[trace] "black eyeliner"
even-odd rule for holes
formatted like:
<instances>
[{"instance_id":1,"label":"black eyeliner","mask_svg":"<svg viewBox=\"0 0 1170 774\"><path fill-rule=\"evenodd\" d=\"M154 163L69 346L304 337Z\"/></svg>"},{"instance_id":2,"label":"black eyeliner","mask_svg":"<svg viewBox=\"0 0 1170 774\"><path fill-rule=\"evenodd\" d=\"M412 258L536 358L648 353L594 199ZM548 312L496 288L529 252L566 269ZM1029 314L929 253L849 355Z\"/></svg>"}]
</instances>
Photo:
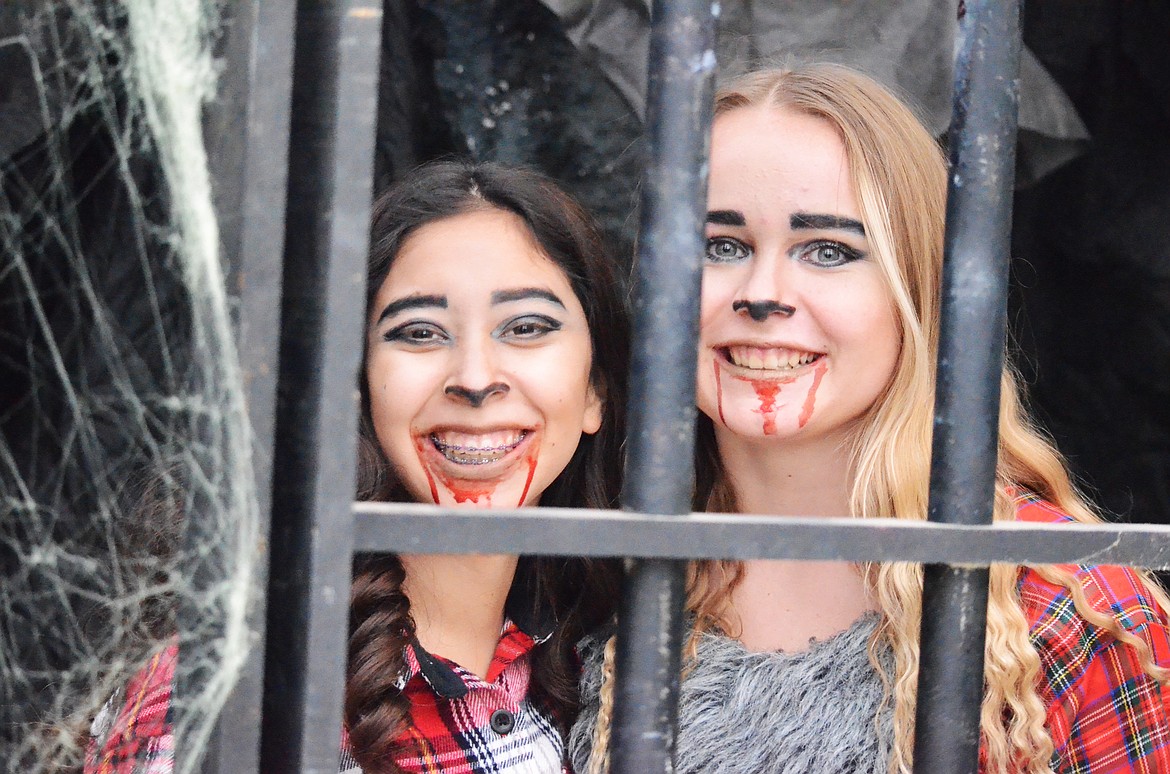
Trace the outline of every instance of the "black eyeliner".
<instances>
[{"instance_id":1,"label":"black eyeliner","mask_svg":"<svg viewBox=\"0 0 1170 774\"><path fill-rule=\"evenodd\" d=\"M548 329L544 333L549 333L561 330L564 326L563 322L554 318L538 313L524 314L518 315L503 323L497 329L497 334L505 332L510 328L527 321L531 321Z\"/></svg>"}]
</instances>

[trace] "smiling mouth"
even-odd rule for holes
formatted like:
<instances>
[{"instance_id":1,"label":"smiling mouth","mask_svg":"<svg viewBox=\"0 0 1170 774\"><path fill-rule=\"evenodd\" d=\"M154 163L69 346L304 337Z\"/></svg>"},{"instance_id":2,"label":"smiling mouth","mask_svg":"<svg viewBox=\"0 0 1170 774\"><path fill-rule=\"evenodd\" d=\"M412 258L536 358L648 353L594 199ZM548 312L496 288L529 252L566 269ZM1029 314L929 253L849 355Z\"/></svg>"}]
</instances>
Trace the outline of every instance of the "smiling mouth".
<instances>
[{"instance_id":1,"label":"smiling mouth","mask_svg":"<svg viewBox=\"0 0 1170 774\"><path fill-rule=\"evenodd\" d=\"M477 434L472 434L448 430L431 432L429 438L435 449L446 459L454 464L476 466L489 464L501 460L522 444L529 434L529 430L510 429Z\"/></svg>"},{"instance_id":2,"label":"smiling mouth","mask_svg":"<svg viewBox=\"0 0 1170 774\"><path fill-rule=\"evenodd\" d=\"M797 370L815 362L823 357L823 353L811 352L778 347L774 348L739 345L732 345L716 348L726 361L740 368L751 370L778 372Z\"/></svg>"}]
</instances>

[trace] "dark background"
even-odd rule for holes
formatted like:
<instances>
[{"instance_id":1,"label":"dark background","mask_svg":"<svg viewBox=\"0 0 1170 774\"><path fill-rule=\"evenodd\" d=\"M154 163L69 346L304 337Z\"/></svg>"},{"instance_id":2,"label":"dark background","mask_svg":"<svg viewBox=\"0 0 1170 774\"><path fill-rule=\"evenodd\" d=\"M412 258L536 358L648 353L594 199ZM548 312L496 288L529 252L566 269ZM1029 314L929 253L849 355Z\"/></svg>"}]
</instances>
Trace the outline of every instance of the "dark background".
<instances>
[{"instance_id":1,"label":"dark background","mask_svg":"<svg viewBox=\"0 0 1170 774\"><path fill-rule=\"evenodd\" d=\"M1083 484L1107 512L1127 520L1170 523L1170 144L1170 5L1158 0L1033 0L1025 10L1025 42L1071 98L1092 136L1083 154L1016 195L1009 333L1037 415L1057 440ZM389 3L386 25L378 164L379 186L419 161L450 153L532 164L554 175L600 217L620 258L628 260L634 231L638 178L644 157L640 122L595 64L568 42L555 15L536 0L467 3L425 1Z\"/></svg>"},{"instance_id":2,"label":"dark background","mask_svg":"<svg viewBox=\"0 0 1170 774\"><path fill-rule=\"evenodd\" d=\"M1047 0L1028 4L1024 39L1070 96L1093 137L1085 154L1016 197L1011 317L1036 410L1084 480L1094 487L1099 502L1109 511L1135 521L1170 522L1170 5L1160 0Z\"/></svg>"},{"instance_id":3,"label":"dark background","mask_svg":"<svg viewBox=\"0 0 1170 774\"><path fill-rule=\"evenodd\" d=\"M1170 5L1162 0L1030 0L1025 11L1025 42L1069 96L1092 136L1081 155L1016 195L1010 332L1037 413L1105 510L1127 519L1170 524L1170 175ZM637 186L645 154L640 121L598 66L570 42L559 19L539 0L386 0L377 163L378 188L422 160L453 153L536 166L556 177L598 215L620 260L628 260L636 225ZM141 339L148 338L154 321L134 317L132 284L114 259L130 214L117 190L96 197L112 167L94 95L62 78L63 64L83 56L75 35L46 57L49 112L55 116L70 99L68 184L88 195L77 213L94 283L109 290L103 302ZM29 338L37 336L8 261L0 273L0 434L10 449L45 458L22 460L26 482L51 475L59 426L34 438L47 408L59 403L48 382L31 379ZM37 181L50 179L35 88L23 49L0 46L0 181L7 190L7 207L29 207L49 192ZM34 270L46 293L69 306L68 282L56 276L59 260L50 244ZM40 5L33 0L0 6L0 34L15 34L21 14ZM146 148L133 173L145 192L155 188ZM11 223L27 230L21 239L27 247L38 240L36 217ZM83 319L64 310L60 324L84 330ZM145 378L152 369L147 345L137 361ZM83 335L69 356L85 359ZM27 411L38 404L39 420ZM48 39L31 36L34 47Z\"/></svg>"}]
</instances>

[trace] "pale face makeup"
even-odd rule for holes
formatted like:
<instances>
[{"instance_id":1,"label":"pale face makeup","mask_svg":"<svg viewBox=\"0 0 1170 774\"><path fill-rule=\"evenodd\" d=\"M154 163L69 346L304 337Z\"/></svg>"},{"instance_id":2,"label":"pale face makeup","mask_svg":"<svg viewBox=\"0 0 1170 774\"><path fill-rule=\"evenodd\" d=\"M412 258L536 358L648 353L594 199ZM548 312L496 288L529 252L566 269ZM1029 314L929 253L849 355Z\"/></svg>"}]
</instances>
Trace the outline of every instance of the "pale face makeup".
<instances>
[{"instance_id":1,"label":"pale face makeup","mask_svg":"<svg viewBox=\"0 0 1170 774\"><path fill-rule=\"evenodd\" d=\"M592 354L587 318L564 272L546 256L521 218L503 210L486 208L423 225L406 239L374 300L368 326L366 378L369 390L371 415L377 438L395 473L415 500L440 504L506 507L534 505L571 459L582 434L599 430L603 406L590 381Z\"/></svg>"},{"instance_id":2,"label":"pale face makeup","mask_svg":"<svg viewBox=\"0 0 1170 774\"><path fill-rule=\"evenodd\" d=\"M698 406L712 420L721 445L730 437L755 441L783 440L800 442L829 437L838 443L874 403L891 379L902 344L893 302L867 239L843 144L833 127L822 119L768 106L734 109L715 120L712 138L697 380Z\"/></svg>"}]
</instances>

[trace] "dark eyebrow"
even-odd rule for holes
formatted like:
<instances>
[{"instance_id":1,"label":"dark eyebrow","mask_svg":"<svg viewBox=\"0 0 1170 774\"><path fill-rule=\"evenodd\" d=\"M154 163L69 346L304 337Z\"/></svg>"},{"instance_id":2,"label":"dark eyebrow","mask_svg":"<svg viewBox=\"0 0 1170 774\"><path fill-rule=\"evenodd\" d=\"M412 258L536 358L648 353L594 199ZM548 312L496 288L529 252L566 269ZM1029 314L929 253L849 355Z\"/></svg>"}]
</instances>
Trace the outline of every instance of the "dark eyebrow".
<instances>
[{"instance_id":1,"label":"dark eyebrow","mask_svg":"<svg viewBox=\"0 0 1170 774\"><path fill-rule=\"evenodd\" d=\"M825 229L832 230L840 230L852 232L864 237L865 231L863 224L855 219L833 215L797 212L790 215L790 228L794 230L804 229L821 230Z\"/></svg>"},{"instance_id":2,"label":"dark eyebrow","mask_svg":"<svg viewBox=\"0 0 1170 774\"><path fill-rule=\"evenodd\" d=\"M540 288L532 287L530 288L521 288L497 291L492 293L491 300L492 304L499 304L534 298L546 300L562 308L566 307L560 298L550 291Z\"/></svg>"},{"instance_id":3,"label":"dark eyebrow","mask_svg":"<svg viewBox=\"0 0 1170 774\"><path fill-rule=\"evenodd\" d=\"M746 220L742 212L734 210L713 210L707 212L706 219L706 223L717 225L736 226L746 226Z\"/></svg>"},{"instance_id":4,"label":"dark eyebrow","mask_svg":"<svg viewBox=\"0 0 1170 774\"><path fill-rule=\"evenodd\" d=\"M426 295L416 294L401 298L391 302L384 308L375 324L379 324L387 318L407 309L430 307L447 308L448 304L445 296L437 295Z\"/></svg>"}]
</instances>

